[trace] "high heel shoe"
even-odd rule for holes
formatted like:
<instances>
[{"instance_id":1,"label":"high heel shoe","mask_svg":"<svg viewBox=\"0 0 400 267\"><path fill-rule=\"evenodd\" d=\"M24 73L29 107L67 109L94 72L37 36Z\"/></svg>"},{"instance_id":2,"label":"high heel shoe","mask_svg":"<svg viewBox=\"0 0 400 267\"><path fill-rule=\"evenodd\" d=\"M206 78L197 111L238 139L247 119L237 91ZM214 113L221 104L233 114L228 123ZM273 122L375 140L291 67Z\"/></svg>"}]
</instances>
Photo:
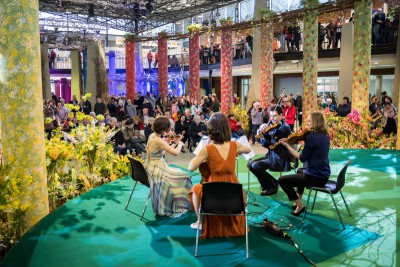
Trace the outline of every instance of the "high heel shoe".
<instances>
[{"instance_id":1,"label":"high heel shoe","mask_svg":"<svg viewBox=\"0 0 400 267\"><path fill-rule=\"evenodd\" d=\"M291 212L292 215L297 217L298 216L302 213L305 212L306 207L304 207L298 212L294 212L296 211Z\"/></svg>"},{"instance_id":2,"label":"high heel shoe","mask_svg":"<svg viewBox=\"0 0 400 267\"><path fill-rule=\"evenodd\" d=\"M295 205L291 206L292 211L293 210L296 210L297 206L298 205Z\"/></svg>"}]
</instances>

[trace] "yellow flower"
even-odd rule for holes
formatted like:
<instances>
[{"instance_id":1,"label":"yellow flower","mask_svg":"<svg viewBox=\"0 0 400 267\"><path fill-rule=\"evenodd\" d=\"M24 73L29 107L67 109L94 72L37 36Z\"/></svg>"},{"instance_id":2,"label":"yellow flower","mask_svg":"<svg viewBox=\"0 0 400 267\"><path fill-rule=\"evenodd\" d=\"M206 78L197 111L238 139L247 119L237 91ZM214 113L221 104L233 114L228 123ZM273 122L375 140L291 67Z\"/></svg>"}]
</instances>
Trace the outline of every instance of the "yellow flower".
<instances>
[{"instance_id":1,"label":"yellow flower","mask_svg":"<svg viewBox=\"0 0 400 267\"><path fill-rule=\"evenodd\" d=\"M60 152L56 149L51 149L53 150L49 151L50 158L55 161L56 160L57 160L59 153Z\"/></svg>"}]
</instances>

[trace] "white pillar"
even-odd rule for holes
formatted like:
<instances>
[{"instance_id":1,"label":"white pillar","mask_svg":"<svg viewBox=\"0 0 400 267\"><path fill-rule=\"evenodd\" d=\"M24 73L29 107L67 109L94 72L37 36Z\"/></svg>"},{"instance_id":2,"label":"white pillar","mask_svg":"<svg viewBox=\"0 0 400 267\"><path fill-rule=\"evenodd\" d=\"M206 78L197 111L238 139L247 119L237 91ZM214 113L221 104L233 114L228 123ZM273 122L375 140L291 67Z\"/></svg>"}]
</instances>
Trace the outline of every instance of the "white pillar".
<instances>
[{"instance_id":1,"label":"white pillar","mask_svg":"<svg viewBox=\"0 0 400 267\"><path fill-rule=\"evenodd\" d=\"M351 99L352 95L352 76L353 69L352 71L353 61L353 50L354 30L353 23L350 22L343 25L342 30L341 42L340 53L340 60L339 81L339 85L337 95L338 99L338 103L340 103L342 98L346 96Z\"/></svg>"}]
</instances>

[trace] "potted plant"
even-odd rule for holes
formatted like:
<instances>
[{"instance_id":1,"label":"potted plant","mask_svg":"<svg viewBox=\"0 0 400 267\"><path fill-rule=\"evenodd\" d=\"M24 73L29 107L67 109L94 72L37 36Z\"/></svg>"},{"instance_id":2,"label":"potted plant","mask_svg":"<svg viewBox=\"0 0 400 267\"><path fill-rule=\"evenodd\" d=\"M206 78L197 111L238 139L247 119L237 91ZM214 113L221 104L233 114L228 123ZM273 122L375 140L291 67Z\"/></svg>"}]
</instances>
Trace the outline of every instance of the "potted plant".
<instances>
[{"instance_id":1,"label":"potted plant","mask_svg":"<svg viewBox=\"0 0 400 267\"><path fill-rule=\"evenodd\" d=\"M228 16L229 17L220 19L220 22L221 26L228 26L233 24L232 17Z\"/></svg>"}]
</instances>

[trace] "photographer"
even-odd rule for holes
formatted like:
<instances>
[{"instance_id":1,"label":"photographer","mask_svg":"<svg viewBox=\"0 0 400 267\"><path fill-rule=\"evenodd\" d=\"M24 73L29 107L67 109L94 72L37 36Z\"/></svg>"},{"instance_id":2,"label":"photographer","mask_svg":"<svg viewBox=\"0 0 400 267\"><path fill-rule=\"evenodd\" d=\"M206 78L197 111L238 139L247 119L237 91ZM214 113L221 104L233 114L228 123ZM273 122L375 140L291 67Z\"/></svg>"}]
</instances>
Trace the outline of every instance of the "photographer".
<instances>
[{"instance_id":1,"label":"photographer","mask_svg":"<svg viewBox=\"0 0 400 267\"><path fill-rule=\"evenodd\" d=\"M252 145L256 144L255 143L255 137L257 133L258 128L259 128L263 121L262 116L262 112L261 103L259 102L255 102L251 111L252 125Z\"/></svg>"}]
</instances>

